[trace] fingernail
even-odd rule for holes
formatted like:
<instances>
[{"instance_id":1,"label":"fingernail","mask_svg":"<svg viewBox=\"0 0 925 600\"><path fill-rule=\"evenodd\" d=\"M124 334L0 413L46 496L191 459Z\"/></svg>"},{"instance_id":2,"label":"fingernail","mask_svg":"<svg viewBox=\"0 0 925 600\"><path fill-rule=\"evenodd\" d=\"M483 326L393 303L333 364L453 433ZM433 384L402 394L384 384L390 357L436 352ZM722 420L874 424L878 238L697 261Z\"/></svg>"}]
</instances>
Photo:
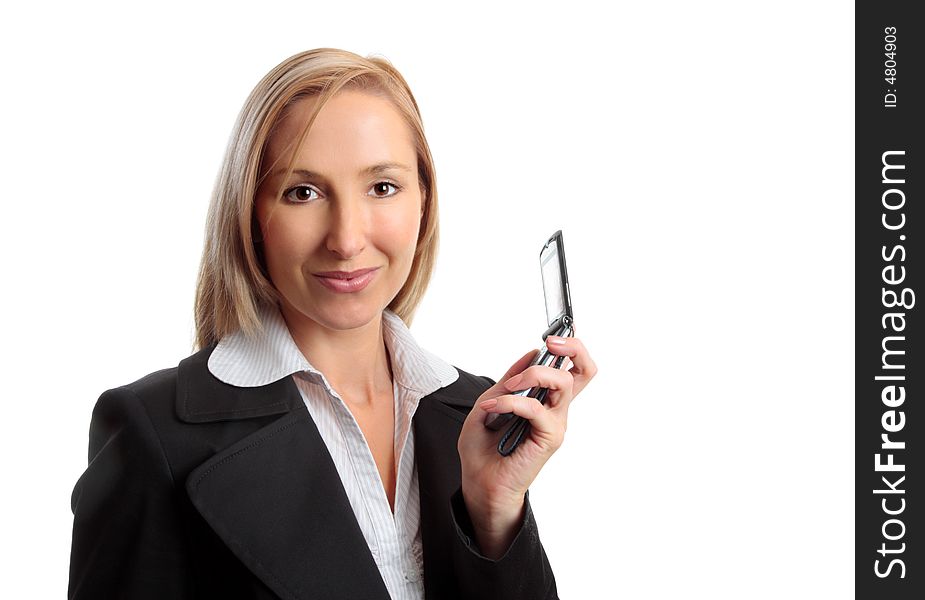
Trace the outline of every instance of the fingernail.
<instances>
[{"instance_id":1,"label":"fingernail","mask_svg":"<svg viewBox=\"0 0 925 600\"><path fill-rule=\"evenodd\" d=\"M522 381L523 377L520 373L506 380L505 385L508 389L513 390L518 390L517 385Z\"/></svg>"},{"instance_id":2,"label":"fingernail","mask_svg":"<svg viewBox=\"0 0 925 600\"><path fill-rule=\"evenodd\" d=\"M547 344L561 345L565 344L565 339L561 337L553 336L547 336L546 340Z\"/></svg>"},{"instance_id":3,"label":"fingernail","mask_svg":"<svg viewBox=\"0 0 925 600\"><path fill-rule=\"evenodd\" d=\"M487 399L479 404L480 408L484 410L489 410L495 407L498 403L498 399Z\"/></svg>"}]
</instances>

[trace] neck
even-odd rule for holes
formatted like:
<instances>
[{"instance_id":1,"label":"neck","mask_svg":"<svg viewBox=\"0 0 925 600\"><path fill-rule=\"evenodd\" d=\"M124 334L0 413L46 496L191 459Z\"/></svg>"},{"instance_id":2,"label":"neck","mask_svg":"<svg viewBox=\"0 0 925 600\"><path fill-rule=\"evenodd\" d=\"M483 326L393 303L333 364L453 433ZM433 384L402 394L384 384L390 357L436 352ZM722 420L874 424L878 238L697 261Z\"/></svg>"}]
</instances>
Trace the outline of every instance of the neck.
<instances>
[{"instance_id":1,"label":"neck","mask_svg":"<svg viewBox=\"0 0 925 600\"><path fill-rule=\"evenodd\" d=\"M383 318L381 314L363 326L347 330L335 330L327 328L300 313L283 302L279 308L294 341L307 360L322 373L337 393L349 404L359 406L370 406L376 399L391 398L392 388L392 375L390 361L383 334Z\"/></svg>"}]
</instances>

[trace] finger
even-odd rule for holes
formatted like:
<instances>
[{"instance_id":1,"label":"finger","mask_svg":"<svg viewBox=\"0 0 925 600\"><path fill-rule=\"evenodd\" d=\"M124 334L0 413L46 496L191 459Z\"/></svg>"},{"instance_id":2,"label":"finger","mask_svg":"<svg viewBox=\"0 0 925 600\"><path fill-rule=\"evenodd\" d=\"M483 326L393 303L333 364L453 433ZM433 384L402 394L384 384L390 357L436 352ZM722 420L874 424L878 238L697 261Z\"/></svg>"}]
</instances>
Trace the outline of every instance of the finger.
<instances>
[{"instance_id":1,"label":"finger","mask_svg":"<svg viewBox=\"0 0 925 600\"><path fill-rule=\"evenodd\" d=\"M548 336L546 342L547 348L554 354L567 356L572 363L572 367L568 369L575 379L574 389L576 396L597 373L597 368L586 348L579 338L571 337Z\"/></svg>"},{"instance_id":2,"label":"finger","mask_svg":"<svg viewBox=\"0 0 925 600\"><path fill-rule=\"evenodd\" d=\"M485 400L479 403L479 408L486 412L493 413L511 413L529 420L531 426L537 435L548 440L552 446L558 447L564 435L565 426L562 417L548 409L534 398L510 395L503 395L495 398Z\"/></svg>"},{"instance_id":3,"label":"finger","mask_svg":"<svg viewBox=\"0 0 925 600\"><path fill-rule=\"evenodd\" d=\"M500 414L511 413L529 420L532 422L539 420L541 424L549 419L548 414L548 409L534 398L512 395L503 395L491 399L487 399L479 403L478 407L486 413L496 413Z\"/></svg>"},{"instance_id":4,"label":"finger","mask_svg":"<svg viewBox=\"0 0 925 600\"><path fill-rule=\"evenodd\" d=\"M570 401L573 396L574 377L568 372L548 366L534 365L519 374L512 377L505 381L505 387L512 392L538 387L549 389L546 402L550 407L554 407L565 401Z\"/></svg>"}]
</instances>

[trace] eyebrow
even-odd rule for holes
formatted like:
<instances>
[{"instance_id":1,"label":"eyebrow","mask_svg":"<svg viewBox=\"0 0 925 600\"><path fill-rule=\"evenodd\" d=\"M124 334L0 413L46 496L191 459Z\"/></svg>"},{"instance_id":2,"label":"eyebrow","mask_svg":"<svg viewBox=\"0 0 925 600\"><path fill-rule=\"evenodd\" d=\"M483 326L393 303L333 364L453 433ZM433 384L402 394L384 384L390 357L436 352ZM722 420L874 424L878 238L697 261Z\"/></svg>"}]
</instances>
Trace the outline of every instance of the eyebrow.
<instances>
[{"instance_id":1,"label":"eyebrow","mask_svg":"<svg viewBox=\"0 0 925 600\"><path fill-rule=\"evenodd\" d=\"M389 170L397 170L411 172L412 168L402 163L390 162L383 162L366 167L358 172L359 175L378 175ZM292 170L292 174L307 178L324 178L324 176L318 173L309 170L296 168ZM271 172L271 177L277 177L286 173L287 169L279 168Z\"/></svg>"}]
</instances>

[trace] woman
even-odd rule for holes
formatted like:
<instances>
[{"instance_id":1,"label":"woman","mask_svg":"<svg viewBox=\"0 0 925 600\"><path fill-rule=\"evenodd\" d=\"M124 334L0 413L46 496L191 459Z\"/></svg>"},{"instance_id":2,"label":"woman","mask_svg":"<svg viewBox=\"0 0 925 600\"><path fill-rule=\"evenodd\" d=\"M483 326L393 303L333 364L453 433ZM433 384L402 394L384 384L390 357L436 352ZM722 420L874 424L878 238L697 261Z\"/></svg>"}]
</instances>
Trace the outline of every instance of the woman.
<instances>
[{"instance_id":1,"label":"woman","mask_svg":"<svg viewBox=\"0 0 925 600\"><path fill-rule=\"evenodd\" d=\"M569 403L597 372L579 339L548 339L552 352L571 358L570 371L528 366L535 350L523 355L497 383L455 368L420 348L406 328L430 278L437 244L437 200L434 169L415 100L401 75L386 61L332 49L318 49L293 56L271 71L251 93L236 124L210 207L196 303L198 352L169 368L102 394L94 410L90 432L90 462L73 493L74 528L69 589L70 598L556 598L555 582L537 533L526 491L547 459L561 445ZM496 453L498 433L483 427L487 412L513 412L531 420L531 434L509 458ZM508 393L536 385L551 388L547 405Z\"/></svg>"}]
</instances>

